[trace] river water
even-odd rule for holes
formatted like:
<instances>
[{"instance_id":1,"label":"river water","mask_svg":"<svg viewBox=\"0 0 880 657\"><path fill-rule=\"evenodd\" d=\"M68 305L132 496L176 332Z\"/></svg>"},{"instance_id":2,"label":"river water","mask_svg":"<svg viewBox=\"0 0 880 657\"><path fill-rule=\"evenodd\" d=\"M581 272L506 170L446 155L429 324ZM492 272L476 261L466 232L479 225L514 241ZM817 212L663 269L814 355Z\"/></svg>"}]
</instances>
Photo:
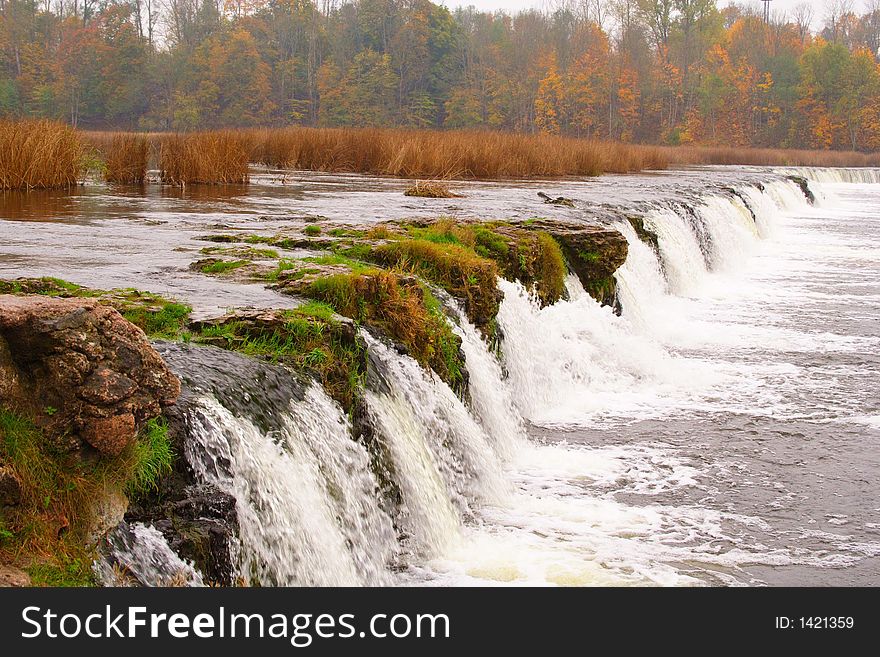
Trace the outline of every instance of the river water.
<instances>
[{"instance_id":1,"label":"river water","mask_svg":"<svg viewBox=\"0 0 880 657\"><path fill-rule=\"evenodd\" d=\"M502 356L498 361L463 317L458 322L470 373L471 408L395 351L371 342L373 357L382 361L388 385L367 395L375 430L384 433L408 508L392 521L409 536L401 549L390 544L391 525L370 495L371 479L359 477L348 491L341 465L320 455L322 444L344 444L345 418L307 428L309 411L293 411L290 442L310 445L307 459L292 447L278 458L255 458L274 449L253 425L206 399L203 448L220 441L249 467L230 475L230 491L237 475L280 497L308 489L310 504L296 506L298 514L241 531L247 557L266 583L397 584L880 585L880 228L880 186L875 173L804 172L818 201L810 206L797 186L770 171L718 169L560 183L466 184L467 198L441 205L402 199L400 181L315 175L295 189L266 175L244 195L207 194L200 198L88 188L72 198L44 197L37 201L3 200L0 219L0 276L53 275L104 287L131 285L188 298L204 314L232 304L281 305L291 301L259 287L216 282L186 272L208 230L279 229L317 213L339 222L444 214L504 218L548 213L533 196L536 188L572 196L578 205L565 216L614 223L622 211L639 213L659 238L658 252L641 242L626 222L616 224L630 242L630 256L617 275L623 312L619 317L595 303L571 277L568 300L539 310L519 285L502 280ZM316 572L300 572L309 559L285 566L282 536L331 536L312 550ZM338 509L341 486L352 501L351 521ZM333 417L324 395L314 403L316 417ZM353 451L345 466L362 470L367 456ZM275 532L271 556L265 556L266 532ZM333 472L333 497L322 481Z\"/></svg>"}]
</instances>

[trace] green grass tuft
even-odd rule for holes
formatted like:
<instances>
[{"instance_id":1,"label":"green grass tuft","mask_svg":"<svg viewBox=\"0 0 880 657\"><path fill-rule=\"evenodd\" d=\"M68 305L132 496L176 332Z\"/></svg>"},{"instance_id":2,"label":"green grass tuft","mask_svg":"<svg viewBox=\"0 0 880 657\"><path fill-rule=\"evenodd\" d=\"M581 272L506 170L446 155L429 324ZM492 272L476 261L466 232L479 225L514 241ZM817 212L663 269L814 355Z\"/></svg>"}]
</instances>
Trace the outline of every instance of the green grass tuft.
<instances>
[{"instance_id":1,"label":"green grass tuft","mask_svg":"<svg viewBox=\"0 0 880 657\"><path fill-rule=\"evenodd\" d=\"M22 484L21 504L4 510L0 543L0 562L25 555L35 558L36 563L29 571L36 585L91 585L91 575L85 565L93 558L86 540L95 518L97 502L114 494L124 493L130 496L137 496L156 488L160 478L171 471L173 456L165 423L160 420L150 420L138 437L117 457L102 456L88 459L66 452L58 452L33 423L19 414L0 408L0 458L13 469Z\"/></svg>"},{"instance_id":2,"label":"green grass tuft","mask_svg":"<svg viewBox=\"0 0 880 657\"><path fill-rule=\"evenodd\" d=\"M133 447L133 462L125 486L126 493L132 498L137 498L153 490L157 490L160 479L171 472L175 456L168 434L167 422L160 418L155 418L148 421L139 436Z\"/></svg>"},{"instance_id":3,"label":"green grass tuft","mask_svg":"<svg viewBox=\"0 0 880 657\"><path fill-rule=\"evenodd\" d=\"M179 339L186 329L192 309L189 305L171 302L167 302L157 310L147 307L136 307L126 310L122 310L123 317L140 328L150 337L154 339Z\"/></svg>"},{"instance_id":4,"label":"green grass tuft","mask_svg":"<svg viewBox=\"0 0 880 657\"><path fill-rule=\"evenodd\" d=\"M200 271L207 274L222 274L242 267L250 263L246 260L236 260L234 261L221 261L208 263L200 267Z\"/></svg>"}]
</instances>

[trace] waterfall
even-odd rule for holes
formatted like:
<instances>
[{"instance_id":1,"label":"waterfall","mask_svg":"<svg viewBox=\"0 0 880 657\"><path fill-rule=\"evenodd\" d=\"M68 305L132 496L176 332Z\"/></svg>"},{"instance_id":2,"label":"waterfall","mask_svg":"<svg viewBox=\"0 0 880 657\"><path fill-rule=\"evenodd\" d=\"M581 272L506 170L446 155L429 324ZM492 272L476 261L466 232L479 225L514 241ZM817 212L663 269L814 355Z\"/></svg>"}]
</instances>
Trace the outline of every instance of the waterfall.
<instances>
[{"instance_id":1,"label":"waterfall","mask_svg":"<svg viewBox=\"0 0 880 657\"><path fill-rule=\"evenodd\" d=\"M448 311L454 316L453 330L461 338L469 379L468 387L474 415L492 441L493 446L502 460L510 460L526 439L523 419L516 407L499 360L490 350L477 329L469 320L460 303L446 294L438 293Z\"/></svg>"},{"instance_id":2,"label":"waterfall","mask_svg":"<svg viewBox=\"0 0 880 657\"><path fill-rule=\"evenodd\" d=\"M190 431L187 458L201 479L232 495L236 501L242 550L241 576L248 582L269 585L307 585L324 586L373 585L387 583L387 565L397 549L390 520L381 509L365 448L351 439L349 423L339 408L317 384L311 383L302 401L293 401L287 409L279 409L280 429L268 432L246 417L236 416L212 396L201 397L191 406L189 421Z\"/></svg>"},{"instance_id":3,"label":"waterfall","mask_svg":"<svg viewBox=\"0 0 880 657\"><path fill-rule=\"evenodd\" d=\"M695 392L723 386L731 373L716 371L704 360L677 355L676 348L714 329L681 321L681 306L689 295L702 294L714 275L740 267L758 245L762 235L772 235L775 216L781 211L807 207L807 200L794 182L780 179L758 188L744 185L733 194L713 194L688 204L680 202L652 204L643 217L645 227L658 236L658 250L642 242L627 220L615 224L630 244L627 260L615 274L622 311L620 318L585 294L577 278L568 277L569 298L542 309L519 284L501 281L504 298L497 320L504 336L504 362L517 410L536 425L614 421L615 416L654 416L685 407Z\"/></svg>"},{"instance_id":4,"label":"waterfall","mask_svg":"<svg viewBox=\"0 0 880 657\"><path fill-rule=\"evenodd\" d=\"M666 456L662 446L601 448L529 442L526 429L563 425L580 429L664 417L699 406L698 395L730 387L732 373L684 351L691 333L709 334L716 326L683 319L682 304L710 289L712 280L737 268L776 233L779 210L804 210L808 204L797 184L783 178L760 186L745 184L688 201L655 201L643 210L644 227L657 235L657 248L642 241L628 220L615 224L630 245L626 262L615 274L622 315L594 301L574 274L566 278L566 298L544 308L520 283L498 280L503 299L497 318L501 355L494 354L456 301L439 292L465 358L469 384L462 400L440 379L389 342L361 328L369 360L365 388L349 418L318 384L287 370L208 347L164 346L161 353L185 382L177 412L185 429L184 455L199 482L212 485L234 499L238 525L237 575L249 585L391 585L419 568L479 556L486 568L466 570L467 576L502 581L512 572L494 548L507 545L521 575L529 550L546 550L543 581L605 582L607 565L622 553L635 563L651 546L630 540L635 532L666 533L680 543L698 532L687 521L717 533L721 515L701 513L670 521L679 510L635 511L608 497L584 495L584 490L631 486L634 494L652 494L642 486L646 477L654 488L691 485L691 470ZM111 538L113 560L142 584L157 585L173 581L202 586L205 578L175 553L158 529L136 522L116 531ZM654 562L631 580L680 581ZM571 536L545 521L558 511L573 528ZM115 570L109 560L95 566L103 581L112 583ZM558 535L566 551L559 574L558 546L546 537ZM654 546L658 564L670 552Z\"/></svg>"},{"instance_id":5,"label":"waterfall","mask_svg":"<svg viewBox=\"0 0 880 657\"><path fill-rule=\"evenodd\" d=\"M403 355L363 330L362 335L368 347L373 377L366 393L366 402L370 419L387 462L389 472L400 492L400 508L396 522L406 533L406 548L427 557L439 554L453 546L459 538L462 520L473 515L473 506L503 500L507 491L498 454L492 449L492 440L450 388L408 356Z\"/></svg>"},{"instance_id":6,"label":"waterfall","mask_svg":"<svg viewBox=\"0 0 880 657\"><path fill-rule=\"evenodd\" d=\"M153 527L138 523L130 525L122 523L107 536L102 556L94 563L93 568L98 579L104 586L115 586L124 585L132 580L143 586L204 586L203 576L190 563L183 560L175 553L161 532Z\"/></svg>"},{"instance_id":7,"label":"waterfall","mask_svg":"<svg viewBox=\"0 0 880 657\"><path fill-rule=\"evenodd\" d=\"M810 181L822 183L863 183L876 184L880 183L880 168L842 168L820 167L789 167L776 170L781 174L800 176Z\"/></svg>"}]
</instances>

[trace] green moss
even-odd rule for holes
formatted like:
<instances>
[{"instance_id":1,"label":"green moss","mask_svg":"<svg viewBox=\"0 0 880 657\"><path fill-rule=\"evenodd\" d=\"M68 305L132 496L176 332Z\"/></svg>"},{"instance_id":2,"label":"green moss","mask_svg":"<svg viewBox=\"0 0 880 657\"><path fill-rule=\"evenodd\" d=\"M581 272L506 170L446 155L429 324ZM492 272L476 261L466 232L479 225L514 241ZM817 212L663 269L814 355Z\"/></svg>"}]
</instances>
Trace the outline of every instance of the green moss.
<instances>
[{"instance_id":1,"label":"green moss","mask_svg":"<svg viewBox=\"0 0 880 657\"><path fill-rule=\"evenodd\" d=\"M61 279L52 277L43 277L34 279L26 278L11 280L0 280L0 294L39 294L43 296L89 298L99 295L102 291L83 287Z\"/></svg>"},{"instance_id":2,"label":"green moss","mask_svg":"<svg viewBox=\"0 0 880 657\"><path fill-rule=\"evenodd\" d=\"M201 272L208 274L222 274L242 267L250 263L246 260L236 260L234 261L217 261L204 264L199 268Z\"/></svg>"},{"instance_id":3,"label":"green moss","mask_svg":"<svg viewBox=\"0 0 880 657\"><path fill-rule=\"evenodd\" d=\"M332 247L334 253L350 260L358 260L365 261L369 260L373 250L373 245L362 243L349 243L347 244L337 244Z\"/></svg>"},{"instance_id":4,"label":"green moss","mask_svg":"<svg viewBox=\"0 0 880 657\"><path fill-rule=\"evenodd\" d=\"M199 250L202 254L209 255L223 255L254 259L275 259L279 258L279 252L273 249L264 249L248 247L205 247Z\"/></svg>"},{"instance_id":5,"label":"green moss","mask_svg":"<svg viewBox=\"0 0 880 657\"><path fill-rule=\"evenodd\" d=\"M334 310L325 303L312 301L297 308L283 312L284 323L268 325L250 321L230 321L223 324L205 327L194 337L196 341L206 342L252 356L287 365L316 376L330 395L349 411L362 388L366 369L366 357L363 345L334 318Z\"/></svg>"},{"instance_id":6,"label":"green moss","mask_svg":"<svg viewBox=\"0 0 880 657\"><path fill-rule=\"evenodd\" d=\"M361 323L376 327L406 347L409 353L423 366L431 369L455 389L460 390L463 382L463 368L460 352L460 338L453 333L438 301L424 285L410 281L402 282L398 275L382 270L374 269L359 273L340 273L317 279L302 290L305 295L328 304L337 312Z\"/></svg>"},{"instance_id":7,"label":"green moss","mask_svg":"<svg viewBox=\"0 0 880 657\"><path fill-rule=\"evenodd\" d=\"M344 237L361 238L366 235L366 231L358 229L342 228L337 227L328 231L328 235L339 238Z\"/></svg>"},{"instance_id":8,"label":"green moss","mask_svg":"<svg viewBox=\"0 0 880 657\"><path fill-rule=\"evenodd\" d=\"M328 323L334 321L335 310L329 305L319 301L311 300L291 311L292 314L315 318Z\"/></svg>"},{"instance_id":9,"label":"green moss","mask_svg":"<svg viewBox=\"0 0 880 657\"><path fill-rule=\"evenodd\" d=\"M264 276L265 280L272 281L276 281L280 278L282 274L288 271L294 270L300 267L298 261L286 259L281 259L277 264L275 269Z\"/></svg>"},{"instance_id":10,"label":"green moss","mask_svg":"<svg viewBox=\"0 0 880 657\"><path fill-rule=\"evenodd\" d=\"M341 253L334 253L320 256L316 256L303 258L303 262L313 263L317 265L338 265L347 267L354 273L365 273L377 270L374 266L366 263L363 261Z\"/></svg>"},{"instance_id":11,"label":"green moss","mask_svg":"<svg viewBox=\"0 0 880 657\"><path fill-rule=\"evenodd\" d=\"M450 386L457 394L461 395L463 391L464 377L464 365L461 349L461 340L452 330L446 317L441 304L434 294L425 286L423 292L424 305L428 311L431 321L430 330L433 336L434 349L430 355L430 359L436 372L438 367L437 362L443 362L438 373Z\"/></svg>"},{"instance_id":12,"label":"green moss","mask_svg":"<svg viewBox=\"0 0 880 657\"><path fill-rule=\"evenodd\" d=\"M593 298L598 300L602 303L609 304L613 303L616 290L616 282L613 276L606 276L590 280L585 287L586 292Z\"/></svg>"},{"instance_id":13,"label":"green moss","mask_svg":"<svg viewBox=\"0 0 880 657\"><path fill-rule=\"evenodd\" d=\"M581 250L577 254L580 259L585 263L591 264L599 262L601 259L601 253L589 251Z\"/></svg>"},{"instance_id":14,"label":"green moss","mask_svg":"<svg viewBox=\"0 0 880 657\"><path fill-rule=\"evenodd\" d=\"M481 225L475 225L474 230L475 244L474 249L479 255L496 260L507 258L509 250L508 242L505 238L486 227Z\"/></svg>"},{"instance_id":15,"label":"green moss","mask_svg":"<svg viewBox=\"0 0 880 657\"><path fill-rule=\"evenodd\" d=\"M461 228L451 221L444 220L429 225L425 227L413 226L408 227L407 231L410 237L417 239L424 240L440 244L455 244L460 245L473 243L473 238L471 232L465 228Z\"/></svg>"},{"instance_id":16,"label":"green moss","mask_svg":"<svg viewBox=\"0 0 880 657\"><path fill-rule=\"evenodd\" d=\"M244 240L245 243L252 244L267 244L273 241L272 237L256 235L248 235Z\"/></svg>"},{"instance_id":17,"label":"green moss","mask_svg":"<svg viewBox=\"0 0 880 657\"><path fill-rule=\"evenodd\" d=\"M92 557L86 542L93 522L97 502L121 491L135 496L155 486L158 479L170 470L172 455L164 423L157 420L148 423L140 436L115 457L103 456L87 459L65 452L58 452L30 420L7 409L0 408L0 459L11 466L21 482L22 494L21 503L4 511L4 539L0 545L0 561L16 555L41 555L40 563L29 571L36 585L85 585L91 583L91 577L82 565L90 562Z\"/></svg>"},{"instance_id":18,"label":"green moss","mask_svg":"<svg viewBox=\"0 0 880 657\"><path fill-rule=\"evenodd\" d=\"M185 334L192 308L187 305L163 300L162 305L157 308L153 306L137 306L120 309L124 318L139 327L150 337L154 339L179 339Z\"/></svg>"},{"instance_id":19,"label":"green moss","mask_svg":"<svg viewBox=\"0 0 880 657\"><path fill-rule=\"evenodd\" d=\"M493 261L478 255L471 248L452 242L443 244L422 239L404 239L380 245L373 249L370 258L381 264L415 274L438 285L463 302L468 316L477 326L485 331L489 321L497 314L499 303L497 288L498 268Z\"/></svg>"},{"instance_id":20,"label":"green moss","mask_svg":"<svg viewBox=\"0 0 880 657\"><path fill-rule=\"evenodd\" d=\"M312 224L305 227L303 231L307 236L318 236L323 232L320 226Z\"/></svg>"},{"instance_id":21,"label":"green moss","mask_svg":"<svg viewBox=\"0 0 880 657\"><path fill-rule=\"evenodd\" d=\"M565 279L567 272L567 268L561 248L554 238L544 231L537 233L537 248L532 267L532 273L535 283L536 291L540 299L546 304L554 303L565 295Z\"/></svg>"}]
</instances>

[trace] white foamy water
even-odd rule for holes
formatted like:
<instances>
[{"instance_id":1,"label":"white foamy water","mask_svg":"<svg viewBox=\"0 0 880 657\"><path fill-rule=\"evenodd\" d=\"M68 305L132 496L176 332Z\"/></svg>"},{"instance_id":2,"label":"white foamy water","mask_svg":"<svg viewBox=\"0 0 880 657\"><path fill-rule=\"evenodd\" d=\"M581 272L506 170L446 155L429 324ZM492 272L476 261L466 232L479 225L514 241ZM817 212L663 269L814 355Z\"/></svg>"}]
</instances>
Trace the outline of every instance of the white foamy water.
<instances>
[{"instance_id":1,"label":"white foamy water","mask_svg":"<svg viewBox=\"0 0 880 657\"><path fill-rule=\"evenodd\" d=\"M794 183L782 181L737 190L737 196L709 196L688 210L657 204L644 223L658 234L659 253L640 241L626 221L618 226L630 243L629 258L616 275L623 312L620 318L588 297L575 279L568 279L569 300L541 309L518 284L500 282L505 298L499 315L506 375L502 385L520 413L532 426L532 441L518 448L505 465L516 492L502 504L484 506L453 548L413 569L417 576L439 584L632 584L877 583L880 544L871 528L873 484L879 467L876 442L880 300L880 189L848 183L813 187L819 203L812 208Z\"/></svg>"},{"instance_id":2,"label":"white foamy water","mask_svg":"<svg viewBox=\"0 0 880 657\"><path fill-rule=\"evenodd\" d=\"M361 445L351 440L349 426L339 407L315 384L311 384L303 401L293 402L282 418L282 430L269 434L247 418L237 417L210 396L200 400L191 420L191 439L188 457L199 477L235 497L242 547L240 574L248 583L268 585L307 585L330 586L381 584L388 580L387 568L397 548L390 519L380 509L376 482L370 471L368 455Z\"/></svg>"},{"instance_id":3,"label":"white foamy water","mask_svg":"<svg viewBox=\"0 0 880 657\"><path fill-rule=\"evenodd\" d=\"M817 204L810 205L798 185L779 176L760 185L751 183L643 203L644 226L657 235L658 247L643 243L627 220L615 224L630 244L627 260L615 275L622 314L597 304L573 274L566 279L567 298L544 308L518 283L501 280L500 353L494 354L455 302L442 295L466 359L469 384L464 400L409 356L362 329L371 364L358 420L367 430L354 442L350 420L317 384L308 384L303 398L277 410L273 431L234 413L209 394L201 394L189 408L187 455L198 477L234 497L240 527L239 574L247 583L270 585L631 585L880 584L880 541L877 537L880 406L880 192L875 171L789 170L808 179ZM152 528L135 524L131 540L116 544L115 558L144 584L161 584L169 578L200 586L202 577Z\"/></svg>"},{"instance_id":4,"label":"white foamy water","mask_svg":"<svg viewBox=\"0 0 880 657\"><path fill-rule=\"evenodd\" d=\"M129 527L123 525L112 532L108 538L108 547L115 564L111 564L106 557L99 558L94 564L93 568L98 579L106 586L124 586L133 581L144 586L182 586L199 587L205 585L202 574L197 571L191 563L182 559L176 554L160 531L153 527L139 523L135 523Z\"/></svg>"}]
</instances>

